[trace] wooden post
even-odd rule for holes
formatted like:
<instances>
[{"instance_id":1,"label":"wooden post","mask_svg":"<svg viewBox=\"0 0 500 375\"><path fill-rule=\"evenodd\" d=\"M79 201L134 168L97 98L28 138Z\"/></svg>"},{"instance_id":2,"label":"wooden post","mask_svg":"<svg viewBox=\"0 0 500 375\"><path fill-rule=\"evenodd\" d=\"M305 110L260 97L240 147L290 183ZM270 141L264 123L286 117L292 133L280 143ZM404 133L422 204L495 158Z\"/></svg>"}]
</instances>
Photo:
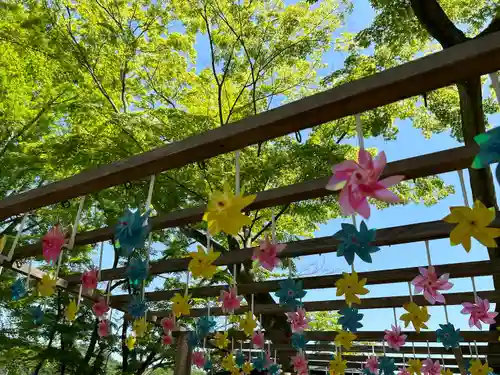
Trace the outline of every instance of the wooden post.
<instances>
[{"instance_id":1,"label":"wooden post","mask_svg":"<svg viewBox=\"0 0 500 375\"><path fill-rule=\"evenodd\" d=\"M176 352L175 364L175 368L174 375L191 375L191 361L192 349L188 342L188 331L182 331L177 335Z\"/></svg>"}]
</instances>

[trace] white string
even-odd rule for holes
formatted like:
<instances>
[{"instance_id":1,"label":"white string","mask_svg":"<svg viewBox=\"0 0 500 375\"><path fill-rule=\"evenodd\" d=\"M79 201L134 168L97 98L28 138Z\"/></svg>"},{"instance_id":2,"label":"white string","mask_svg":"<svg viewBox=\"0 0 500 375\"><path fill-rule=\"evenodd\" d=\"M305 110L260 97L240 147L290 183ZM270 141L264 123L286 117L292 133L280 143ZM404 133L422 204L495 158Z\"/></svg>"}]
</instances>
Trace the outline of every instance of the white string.
<instances>
[{"instance_id":1,"label":"white string","mask_svg":"<svg viewBox=\"0 0 500 375\"><path fill-rule=\"evenodd\" d=\"M83 284L80 284L79 292L78 297L77 303L77 307L79 307L82 295L83 288Z\"/></svg>"},{"instance_id":2,"label":"white string","mask_svg":"<svg viewBox=\"0 0 500 375\"><path fill-rule=\"evenodd\" d=\"M10 262L12 259L14 252L15 248L16 248L22 232L25 226L28 217L28 213L25 213L22 220L20 224L17 232L7 257L7 260Z\"/></svg>"},{"instance_id":3,"label":"white string","mask_svg":"<svg viewBox=\"0 0 500 375\"><path fill-rule=\"evenodd\" d=\"M30 258L28 266L28 270L26 282L25 286L26 290L28 290L30 286L30 281L32 265L32 259Z\"/></svg>"},{"instance_id":4,"label":"white string","mask_svg":"<svg viewBox=\"0 0 500 375\"><path fill-rule=\"evenodd\" d=\"M372 344L372 354L375 355L374 344Z\"/></svg>"},{"instance_id":5,"label":"white string","mask_svg":"<svg viewBox=\"0 0 500 375\"><path fill-rule=\"evenodd\" d=\"M473 292L474 297L474 301L475 301L477 297L477 293L476 288L474 276L471 277Z\"/></svg>"},{"instance_id":6,"label":"white string","mask_svg":"<svg viewBox=\"0 0 500 375\"><path fill-rule=\"evenodd\" d=\"M273 208L272 215L271 227L272 233L272 243L275 244L276 244L276 222L275 217L274 210Z\"/></svg>"},{"instance_id":7,"label":"white string","mask_svg":"<svg viewBox=\"0 0 500 375\"><path fill-rule=\"evenodd\" d=\"M430 250L429 243L428 239L427 241L426 239L425 243L427 258L428 262L428 266L432 266Z\"/></svg>"},{"instance_id":8,"label":"white string","mask_svg":"<svg viewBox=\"0 0 500 375\"><path fill-rule=\"evenodd\" d=\"M99 266L97 280L100 281L101 279L101 272L102 264L103 254L104 242L101 242L100 253L99 262Z\"/></svg>"},{"instance_id":9,"label":"white string","mask_svg":"<svg viewBox=\"0 0 500 375\"><path fill-rule=\"evenodd\" d=\"M465 207L469 207L469 203L468 199L467 194L464 177L463 172L463 170L457 170L458 173L461 186L464 203Z\"/></svg>"},{"instance_id":10,"label":"white string","mask_svg":"<svg viewBox=\"0 0 500 375\"><path fill-rule=\"evenodd\" d=\"M428 355L429 359L431 355L430 354L430 349L429 342L427 339L427 343Z\"/></svg>"},{"instance_id":11,"label":"white string","mask_svg":"<svg viewBox=\"0 0 500 375\"><path fill-rule=\"evenodd\" d=\"M251 297L251 311L253 317L254 314L254 294L252 294Z\"/></svg>"},{"instance_id":12,"label":"white string","mask_svg":"<svg viewBox=\"0 0 500 375\"><path fill-rule=\"evenodd\" d=\"M476 359L479 360L479 355L478 351L477 342L478 341L474 340L474 343L476 355Z\"/></svg>"},{"instance_id":13,"label":"white string","mask_svg":"<svg viewBox=\"0 0 500 375\"><path fill-rule=\"evenodd\" d=\"M405 354L406 353L402 352L402 358L403 366L404 368L406 364L405 363Z\"/></svg>"},{"instance_id":14,"label":"white string","mask_svg":"<svg viewBox=\"0 0 500 375\"><path fill-rule=\"evenodd\" d=\"M446 371L446 366L444 356L444 354L441 354L442 362L444 371L445 369Z\"/></svg>"},{"instance_id":15,"label":"white string","mask_svg":"<svg viewBox=\"0 0 500 375\"><path fill-rule=\"evenodd\" d=\"M355 117L356 123L356 127L359 145L360 149L364 149L364 141L363 136L361 119L360 114L356 114Z\"/></svg>"},{"instance_id":16,"label":"white string","mask_svg":"<svg viewBox=\"0 0 500 375\"><path fill-rule=\"evenodd\" d=\"M73 250L76 236L78 230L78 226L80 221L81 214L83 210L85 200L86 196L82 196L80 199L79 207L77 212L72 230L72 233L68 244L66 247L67 250ZM63 246L59 255L58 262L56 270L55 279L57 279L59 273L63 255L64 251L64 247Z\"/></svg>"},{"instance_id":17,"label":"white string","mask_svg":"<svg viewBox=\"0 0 500 375\"><path fill-rule=\"evenodd\" d=\"M356 218L355 215L352 215L351 218L352 218L352 222L354 226L355 227L357 228Z\"/></svg>"},{"instance_id":18,"label":"white string","mask_svg":"<svg viewBox=\"0 0 500 375\"><path fill-rule=\"evenodd\" d=\"M145 209L146 211L150 209L151 205L155 182L155 175L152 175L150 181L148 193L145 205Z\"/></svg>"},{"instance_id":19,"label":"white string","mask_svg":"<svg viewBox=\"0 0 500 375\"><path fill-rule=\"evenodd\" d=\"M259 314L259 325L261 330L263 330L264 326L263 328L262 319L262 314Z\"/></svg>"},{"instance_id":20,"label":"white string","mask_svg":"<svg viewBox=\"0 0 500 375\"><path fill-rule=\"evenodd\" d=\"M237 281L236 283L237 271L237 266L236 262L233 266L233 289L234 287L236 291Z\"/></svg>"},{"instance_id":21,"label":"white string","mask_svg":"<svg viewBox=\"0 0 500 375\"><path fill-rule=\"evenodd\" d=\"M444 306L445 316L447 324L449 323L448 313L446 304L442 305Z\"/></svg>"},{"instance_id":22,"label":"white string","mask_svg":"<svg viewBox=\"0 0 500 375\"><path fill-rule=\"evenodd\" d=\"M235 153L235 194L238 195L240 194L240 165L239 161L240 157L240 152L238 149Z\"/></svg>"},{"instance_id":23,"label":"white string","mask_svg":"<svg viewBox=\"0 0 500 375\"><path fill-rule=\"evenodd\" d=\"M396 309L397 308L393 307L393 312L395 327L396 327L398 326L397 321L396 313Z\"/></svg>"},{"instance_id":24,"label":"white string","mask_svg":"<svg viewBox=\"0 0 500 375\"><path fill-rule=\"evenodd\" d=\"M276 364L277 358L277 350L275 350L274 353L274 364Z\"/></svg>"},{"instance_id":25,"label":"white string","mask_svg":"<svg viewBox=\"0 0 500 375\"><path fill-rule=\"evenodd\" d=\"M500 83L498 77L497 72L493 72L489 74L489 75L492 82L492 85L496 94L497 100L500 106Z\"/></svg>"},{"instance_id":26,"label":"white string","mask_svg":"<svg viewBox=\"0 0 500 375\"><path fill-rule=\"evenodd\" d=\"M190 273L191 272L187 271L186 284L184 296L186 297L188 294L190 278Z\"/></svg>"},{"instance_id":27,"label":"white string","mask_svg":"<svg viewBox=\"0 0 500 375\"><path fill-rule=\"evenodd\" d=\"M383 352L384 356L386 355L385 342L384 340L382 343L383 348Z\"/></svg>"},{"instance_id":28,"label":"white string","mask_svg":"<svg viewBox=\"0 0 500 375\"><path fill-rule=\"evenodd\" d=\"M411 284L412 283L408 282L408 286L409 292L410 302L413 302L413 298L411 288Z\"/></svg>"},{"instance_id":29,"label":"white string","mask_svg":"<svg viewBox=\"0 0 500 375\"><path fill-rule=\"evenodd\" d=\"M416 357L416 355L414 343L412 340L412 347L414 360Z\"/></svg>"},{"instance_id":30,"label":"white string","mask_svg":"<svg viewBox=\"0 0 500 375\"><path fill-rule=\"evenodd\" d=\"M112 281L110 281L112 280L108 281L106 293L106 304L109 305L110 298L111 292L111 285Z\"/></svg>"}]
</instances>

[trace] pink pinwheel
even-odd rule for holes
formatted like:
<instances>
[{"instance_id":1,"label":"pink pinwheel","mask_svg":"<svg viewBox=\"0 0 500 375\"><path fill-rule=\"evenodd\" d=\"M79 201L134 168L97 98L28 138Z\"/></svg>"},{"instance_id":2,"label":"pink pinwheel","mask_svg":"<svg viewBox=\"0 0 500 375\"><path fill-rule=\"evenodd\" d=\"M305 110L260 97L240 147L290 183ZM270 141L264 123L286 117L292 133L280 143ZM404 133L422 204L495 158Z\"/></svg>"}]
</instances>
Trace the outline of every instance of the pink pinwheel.
<instances>
[{"instance_id":1,"label":"pink pinwheel","mask_svg":"<svg viewBox=\"0 0 500 375\"><path fill-rule=\"evenodd\" d=\"M449 274L443 274L438 278L433 266L429 266L427 269L423 267L418 268L421 275L415 277L412 281L412 283L415 287L415 294L419 293L423 291L425 299L430 303L434 304L437 302L441 303L445 303L445 297L438 291L444 290L448 290L452 288L453 284L448 281Z\"/></svg>"},{"instance_id":2,"label":"pink pinwheel","mask_svg":"<svg viewBox=\"0 0 500 375\"><path fill-rule=\"evenodd\" d=\"M297 308L297 312L292 312L286 313L286 314L291 325L292 332L302 332L307 328L308 328L309 319L307 318L305 309L301 308Z\"/></svg>"},{"instance_id":3,"label":"pink pinwheel","mask_svg":"<svg viewBox=\"0 0 500 375\"><path fill-rule=\"evenodd\" d=\"M331 190L338 190L342 189L339 198L342 214L348 216L356 212L366 219L370 218L370 208L367 200L368 196L389 203L397 203L401 200L393 193L388 188L397 184L404 179L404 176L397 175L388 177L382 180L379 179L387 163L385 152L381 152L374 160L369 152L360 148L358 158L358 163L352 160L344 161L332 167L333 175L327 184L326 189Z\"/></svg>"},{"instance_id":4,"label":"pink pinwheel","mask_svg":"<svg viewBox=\"0 0 500 375\"><path fill-rule=\"evenodd\" d=\"M407 335L402 335L401 332L401 327L392 325L392 330L385 330L385 334L384 338L387 342L389 347L393 348L394 350L399 351L402 346L405 345Z\"/></svg>"},{"instance_id":5,"label":"pink pinwheel","mask_svg":"<svg viewBox=\"0 0 500 375\"><path fill-rule=\"evenodd\" d=\"M171 334L170 333L162 336L162 343L167 346L172 344L173 342L173 338Z\"/></svg>"},{"instance_id":6,"label":"pink pinwheel","mask_svg":"<svg viewBox=\"0 0 500 375\"><path fill-rule=\"evenodd\" d=\"M83 287L84 288L89 290L93 290L97 288L98 281L97 278L98 274L98 270L96 269L91 269L83 274L81 279Z\"/></svg>"},{"instance_id":7,"label":"pink pinwheel","mask_svg":"<svg viewBox=\"0 0 500 375\"><path fill-rule=\"evenodd\" d=\"M470 314L469 322L469 326L471 327L475 326L480 329L482 328L481 321L485 324L495 324L496 321L495 318L498 314L498 312L489 312L490 306L488 299L482 299L478 296L475 297L475 303L465 302L461 304L463 308L461 311L462 314Z\"/></svg>"},{"instance_id":8,"label":"pink pinwheel","mask_svg":"<svg viewBox=\"0 0 500 375\"><path fill-rule=\"evenodd\" d=\"M307 374L308 370L308 362L304 354L302 353L297 353L297 355L290 358L292 359L291 363L293 366L295 371L299 374Z\"/></svg>"},{"instance_id":9,"label":"pink pinwheel","mask_svg":"<svg viewBox=\"0 0 500 375\"><path fill-rule=\"evenodd\" d=\"M252 338L252 343L255 348L264 348L265 344L265 342L264 333L260 330L256 331L254 331Z\"/></svg>"},{"instance_id":10,"label":"pink pinwheel","mask_svg":"<svg viewBox=\"0 0 500 375\"><path fill-rule=\"evenodd\" d=\"M221 291L220 297L219 299L222 303L222 310L224 313L228 313L230 314L234 313L234 310L239 308L240 306L241 298L237 296L237 293L236 288L230 288L229 291Z\"/></svg>"},{"instance_id":11,"label":"pink pinwheel","mask_svg":"<svg viewBox=\"0 0 500 375\"><path fill-rule=\"evenodd\" d=\"M103 320L99 322L98 327L98 334L100 338L107 337L109 334L109 324L108 320Z\"/></svg>"},{"instance_id":12,"label":"pink pinwheel","mask_svg":"<svg viewBox=\"0 0 500 375\"><path fill-rule=\"evenodd\" d=\"M161 324L164 331L164 333L168 333L174 330L175 326L175 319L172 317L168 318L164 318L161 320Z\"/></svg>"},{"instance_id":13,"label":"pink pinwheel","mask_svg":"<svg viewBox=\"0 0 500 375\"><path fill-rule=\"evenodd\" d=\"M95 314L98 318L102 318L110 309L108 305L104 299L102 297L99 301L94 304L92 308Z\"/></svg>"},{"instance_id":14,"label":"pink pinwheel","mask_svg":"<svg viewBox=\"0 0 500 375\"><path fill-rule=\"evenodd\" d=\"M278 254L286 248L286 244L275 244L270 241L268 236L266 236L265 239L260 241L260 247L255 249L251 260L257 260L261 266L270 271L274 269L279 263Z\"/></svg>"},{"instance_id":15,"label":"pink pinwheel","mask_svg":"<svg viewBox=\"0 0 500 375\"><path fill-rule=\"evenodd\" d=\"M376 356L370 356L367 360L365 364L365 368L366 368L373 374L378 374L378 364L379 366L378 360Z\"/></svg>"},{"instance_id":16,"label":"pink pinwheel","mask_svg":"<svg viewBox=\"0 0 500 375\"><path fill-rule=\"evenodd\" d=\"M423 375L440 375L441 371L441 367L439 361L437 361L433 362L432 359L428 358L427 359L423 361L422 367L422 371Z\"/></svg>"},{"instance_id":17,"label":"pink pinwheel","mask_svg":"<svg viewBox=\"0 0 500 375\"><path fill-rule=\"evenodd\" d=\"M60 228L59 223L51 229L48 232L42 239L42 253L45 260L50 263L56 263L63 246L65 242L65 238L64 234Z\"/></svg>"},{"instance_id":18,"label":"pink pinwheel","mask_svg":"<svg viewBox=\"0 0 500 375\"><path fill-rule=\"evenodd\" d=\"M199 351L196 351L192 353L192 363L196 366L200 368L203 368L205 364L205 358L204 353Z\"/></svg>"},{"instance_id":19,"label":"pink pinwheel","mask_svg":"<svg viewBox=\"0 0 500 375\"><path fill-rule=\"evenodd\" d=\"M397 374L398 375L410 375L410 373L407 368L403 366L398 369L399 370Z\"/></svg>"}]
</instances>

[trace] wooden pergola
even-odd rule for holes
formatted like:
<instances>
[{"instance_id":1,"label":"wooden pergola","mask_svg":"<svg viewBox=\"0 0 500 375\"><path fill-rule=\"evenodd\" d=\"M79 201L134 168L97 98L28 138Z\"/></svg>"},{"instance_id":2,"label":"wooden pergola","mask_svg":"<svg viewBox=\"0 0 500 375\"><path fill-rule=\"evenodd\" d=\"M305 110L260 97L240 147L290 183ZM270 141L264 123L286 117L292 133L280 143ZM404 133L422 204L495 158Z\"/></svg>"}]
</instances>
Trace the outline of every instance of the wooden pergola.
<instances>
[{"instance_id":1,"label":"wooden pergola","mask_svg":"<svg viewBox=\"0 0 500 375\"><path fill-rule=\"evenodd\" d=\"M400 100L496 71L500 69L500 31L430 55L417 60L326 91L214 130L138 155L87 171L63 180L0 201L0 219L4 220L58 202L75 198L104 189L180 167L330 121L370 110ZM471 138L485 129L464 129L465 146L388 163L383 176L402 175L409 180L468 168L479 149ZM250 295L263 296L255 306L255 315L262 315L262 323L266 329L266 339L272 340L271 349L277 351L279 360L286 370L293 348L283 334L284 308L274 303L268 293L279 290L278 280L254 282L240 270L236 275L239 293L247 299ZM329 176L261 192L249 207L248 211L326 196L333 193L324 188ZM446 238L454 226L441 220L377 230L376 245L383 246ZM438 266L441 273L451 273L452 277L493 276L495 290L481 292L481 297L500 303L500 260L497 249L490 249L490 260ZM489 331L462 331L465 342L478 342L479 355L486 359L495 372L500 373L500 351L496 326L491 326ZM422 355L444 361L447 366L464 374L464 357L475 355L467 344L450 352L441 347L426 348L417 344L413 350L407 343L401 353ZM359 343L345 357L351 372L358 372L369 353L380 353L384 332L359 331L357 335ZM312 343L306 347L311 367L325 368L335 349L331 344L336 332L307 331L306 336ZM335 252L339 242L331 236L289 243L279 257L288 258ZM201 220L205 206L158 214L151 221L153 230L184 226ZM415 267L360 273L371 284L386 284L410 281L419 270ZM474 198L498 210L491 182L476 172L470 175ZM41 242L17 248L11 262L4 261L3 266L25 274L29 268L16 262L41 255ZM160 260L151 263L150 275L187 271L189 258ZM75 246L93 244L112 239L114 228L106 227L76 234ZM190 374L190 350L186 341L186 334L181 332L178 336L176 375ZM221 266L241 265L251 261L252 248L223 253L215 263ZM409 300L409 296L388 298L364 298L360 309L367 309L399 307ZM332 288L340 275L301 277L305 289ZM330 311L344 307L344 300L304 302L306 311ZM57 281L59 287L78 293L81 274L65 275ZM196 298L217 297L225 286L191 288L189 293ZM436 342L435 331L424 331L419 334L407 331L409 343ZM147 293L145 299L152 302L167 300L180 290L163 290ZM126 267L102 270L101 281L125 278ZM448 306L474 299L472 292L446 294ZM126 313L130 295L111 296L111 306ZM152 321L168 315L168 311L149 311L148 316ZM206 316L207 308L194 308L190 314L194 317ZM39 280L43 275L42 271L32 267L30 276ZM248 340L243 334L233 331L232 335L237 342ZM429 304L421 295L413 298L420 307ZM220 308L213 308L211 314L217 316L224 315ZM403 357L387 350L387 356L395 355L400 364ZM498 216L493 225L500 228L500 220ZM249 307L242 307L237 313L244 313ZM363 342L375 342L374 346L365 346ZM91 295L83 293L85 298L92 299ZM453 354L453 358L441 356Z\"/></svg>"}]
</instances>

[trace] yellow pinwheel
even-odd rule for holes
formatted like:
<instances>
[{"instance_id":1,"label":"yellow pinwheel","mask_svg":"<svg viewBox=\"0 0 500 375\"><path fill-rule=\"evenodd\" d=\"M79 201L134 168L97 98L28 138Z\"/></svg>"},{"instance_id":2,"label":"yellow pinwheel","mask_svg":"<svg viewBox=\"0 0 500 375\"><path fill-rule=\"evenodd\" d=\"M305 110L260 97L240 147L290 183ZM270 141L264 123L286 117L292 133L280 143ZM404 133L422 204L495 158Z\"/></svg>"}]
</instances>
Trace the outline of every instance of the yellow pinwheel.
<instances>
[{"instance_id":1,"label":"yellow pinwheel","mask_svg":"<svg viewBox=\"0 0 500 375\"><path fill-rule=\"evenodd\" d=\"M222 349L226 348L229 345L228 334L227 332L217 332L214 337L214 343L217 348Z\"/></svg>"},{"instance_id":2,"label":"yellow pinwheel","mask_svg":"<svg viewBox=\"0 0 500 375\"><path fill-rule=\"evenodd\" d=\"M334 357L334 359L329 362L329 368L330 372L335 374L336 375L343 375L345 374L345 370L347 367L347 361L343 360L341 354L339 354Z\"/></svg>"},{"instance_id":3,"label":"yellow pinwheel","mask_svg":"<svg viewBox=\"0 0 500 375\"><path fill-rule=\"evenodd\" d=\"M45 273L42 277L38 285L38 291L40 295L41 296L45 297L49 297L53 295L54 294L57 281L49 276L49 274Z\"/></svg>"},{"instance_id":4,"label":"yellow pinwheel","mask_svg":"<svg viewBox=\"0 0 500 375\"><path fill-rule=\"evenodd\" d=\"M453 373L449 368L443 369L445 368L442 368L440 374L443 375L453 375Z\"/></svg>"},{"instance_id":5,"label":"yellow pinwheel","mask_svg":"<svg viewBox=\"0 0 500 375\"><path fill-rule=\"evenodd\" d=\"M417 359L409 359L408 362L408 372L412 375L419 375L421 374L422 364L421 360Z\"/></svg>"},{"instance_id":6,"label":"yellow pinwheel","mask_svg":"<svg viewBox=\"0 0 500 375\"><path fill-rule=\"evenodd\" d=\"M190 314L190 308L189 301L191 297L191 295L182 296L181 294L177 293L176 292L170 301L173 303L172 308L173 314L174 314L176 318L178 318L184 315L185 316L189 316Z\"/></svg>"},{"instance_id":7,"label":"yellow pinwheel","mask_svg":"<svg viewBox=\"0 0 500 375\"><path fill-rule=\"evenodd\" d=\"M335 338L335 343L338 347L341 346L348 350L352 347L352 343L357 337L356 335L351 332L341 330L343 331L339 331Z\"/></svg>"},{"instance_id":8,"label":"yellow pinwheel","mask_svg":"<svg viewBox=\"0 0 500 375\"><path fill-rule=\"evenodd\" d=\"M192 274L195 279L201 277L206 279L210 279L216 273L217 267L213 264L215 260L222 254L218 252L214 252L211 247L207 254L201 245L197 247L197 252L190 252L189 254L192 258L189 264L188 269Z\"/></svg>"},{"instance_id":9,"label":"yellow pinwheel","mask_svg":"<svg viewBox=\"0 0 500 375\"><path fill-rule=\"evenodd\" d=\"M71 300L67 307L66 306L65 315L66 319L71 322L75 320L79 309L75 300Z\"/></svg>"},{"instance_id":10,"label":"yellow pinwheel","mask_svg":"<svg viewBox=\"0 0 500 375\"><path fill-rule=\"evenodd\" d=\"M253 369L253 367L251 363L247 361L243 364L242 370L245 375L250 375Z\"/></svg>"},{"instance_id":11,"label":"yellow pinwheel","mask_svg":"<svg viewBox=\"0 0 500 375\"><path fill-rule=\"evenodd\" d=\"M222 366L225 370L230 371L235 367L235 361L233 355L230 353L224 357L222 361Z\"/></svg>"},{"instance_id":12,"label":"yellow pinwheel","mask_svg":"<svg viewBox=\"0 0 500 375\"><path fill-rule=\"evenodd\" d=\"M345 295L345 299L347 304L351 307L353 303L360 304L362 303L358 295L365 295L369 293L368 289L364 287L368 279L359 280L358 275L354 270L351 274L347 273L343 273L343 276L336 283L336 289L337 287L336 295L338 296Z\"/></svg>"},{"instance_id":13,"label":"yellow pinwheel","mask_svg":"<svg viewBox=\"0 0 500 375\"><path fill-rule=\"evenodd\" d=\"M239 324L240 329L248 336L252 335L254 330L257 326L257 322L252 313L252 312L248 311L240 321Z\"/></svg>"},{"instance_id":14,"label":"yellow pinwheel","mask_svg":"<svg viewBox=\"0 0 500 375\"><path fill-rule=\"evenodd\" d=\"M483 365L480 360L476 359L472 360L471 360L470 364L469 371L471 375L487 375L493 371L493 369L489 367L487 363Z\"/></svg>"},{"instance_id":15,"label":"yellow pinwheel","mask_svg":"<svg viewBox=\"0 0 500 375\"><path fill-rule=\"evenodd\" d=\"M228 234L236 236L242 227L251 224L251 219L241 212L243 209L255 200L256 195L251 195L245 196L233 194L228 184L225 183L223 192L217 191L213 192L208 203L203 219L208 223L208 229L211 234L216 234L222 231Z\"/></svg>"},{"instance_id":16,"label":"yellow pinwheel","mask_svg":"<svg viewBox=\"0 0 500 375\"><path fill-rule=\"evenodd\" d=\"M490 228L488 227L495 218L495 211L493 207L488 209L481 201L476 200L474 204L473 208L462 206L450 208L450 214L443 219L447 223L457 224L450 234L450 245L455 246L461 244L468 253L471 248L471 238L474 238L486 247L496 247L495 238L500 237L500 228Z\"/></svg>"},{"instance_id":17,"label":"yellow pinwheel","mask_svg":"<svg viewBox=\"0 0 500 375\"><path fill-rule=\"evenodd\" d=\"M126 340L126 345L129 351L132 351L134 349L136 342L136 338L133 336L128 336Z\"/></svg>"},{"instance_id":18,"label":"yellow pinwheel","mask_svg":"<svg viewBox=\"0 0 500 375\"><path fill-rule=\"evenodd\" d=\"M428 328L426 324L425 324L430 318L428 311L426 306L420 307L413 302L405 303L403 306L407 313L402 314L400 318L405 324L405 328L409 326L410 322L412 323L414 328L417 333L420 333L421 328Z\"/></svg>"},{"instance_id":19,"label":"yellow pinwheel","mask_svg":"<svg viewBox=\"0 0 500 375\"><path fill-rule=\"evenodd\" d=\"M148 329L148 324L145 318L144 317L134 321L133 325L133 329L136 335L136 337L140 338L144 337L144 336Z\"/></svg>"}]
</instances>

